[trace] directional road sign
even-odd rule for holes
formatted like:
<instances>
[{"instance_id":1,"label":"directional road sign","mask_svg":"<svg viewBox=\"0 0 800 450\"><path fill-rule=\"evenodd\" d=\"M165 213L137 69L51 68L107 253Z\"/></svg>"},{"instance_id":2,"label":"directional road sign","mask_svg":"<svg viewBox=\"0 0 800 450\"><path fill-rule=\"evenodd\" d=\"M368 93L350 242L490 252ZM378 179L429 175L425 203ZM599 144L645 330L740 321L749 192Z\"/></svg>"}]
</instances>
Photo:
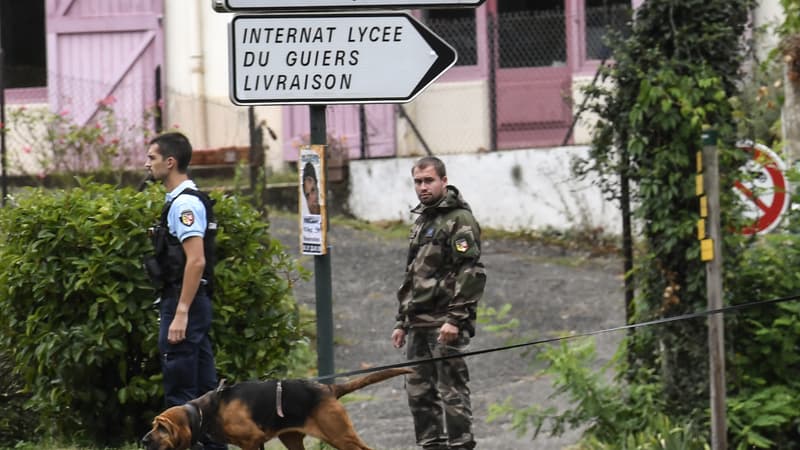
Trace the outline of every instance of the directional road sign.
<instances>
[{"instance_id":1,"label":"directional road sign","mask_svg":"<svg viewBox=\"0 0 800 450\"><path fill-rule=\"evenodd\" d=\"M256 12L299 10L321 10L344 9L350 10L355 9L402 9L425 8L456 7L476 7L482 4L485 0L214 0L212 5L216 11L243 11Z\"/></svg>"},{"instance_id":2,"label":"directional road sign","mask_svg":"<svg viewBox=\"0 0 800 450\"><path fill-rule=\"evenodd\" d=\"M230 57L230 95L233 102L240 105L263 104L403 103L412 99L456 62L456 52L452 47L407 13L293 14L258 16L237 16L232 19L229 29Z\"/></svg>"}]
</instances>

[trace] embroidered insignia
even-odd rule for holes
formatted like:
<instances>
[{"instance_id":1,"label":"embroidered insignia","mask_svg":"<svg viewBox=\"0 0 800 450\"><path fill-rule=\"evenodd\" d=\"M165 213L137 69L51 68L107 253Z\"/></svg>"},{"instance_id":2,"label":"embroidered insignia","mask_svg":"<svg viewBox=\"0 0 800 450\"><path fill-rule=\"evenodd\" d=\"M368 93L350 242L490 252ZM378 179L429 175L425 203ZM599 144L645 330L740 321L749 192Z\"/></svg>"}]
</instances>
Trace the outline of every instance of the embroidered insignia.
<instances>
[{"instance_id":1,"label":"embroidered insignia","mask_svg":"<svg viewBox=\"0 0 800 450\"><path fill-rule=\"evenodd\" d=\"M455 243L455 248L458 252L463 253L469 250L470 246L468 242L465 238L460 238L462 239L458 239Z\"/></svg>"},{"instance_id":2,"label":"embroidered insignia","mask_svg":"<svg viewBox=\"0 0 800 450\"><path fill-rule=\"evenodd\" d=\"M425 233L425 237L433 237L434 233L434 229L432 227L428 229L427 229Z\"/></svg>"},{"instance_id":3,"label":"embroidered insignia","mask_svg":"<svg viewBox=\"0 0 800 450\"><path fill-rule=\"evenodd\" d=\"M180 216L180 220L183 225L187 226L191 226L194 222L194 216L192 211L190 210L186 210L181 212Z\"/></svg>"}]
</instances>

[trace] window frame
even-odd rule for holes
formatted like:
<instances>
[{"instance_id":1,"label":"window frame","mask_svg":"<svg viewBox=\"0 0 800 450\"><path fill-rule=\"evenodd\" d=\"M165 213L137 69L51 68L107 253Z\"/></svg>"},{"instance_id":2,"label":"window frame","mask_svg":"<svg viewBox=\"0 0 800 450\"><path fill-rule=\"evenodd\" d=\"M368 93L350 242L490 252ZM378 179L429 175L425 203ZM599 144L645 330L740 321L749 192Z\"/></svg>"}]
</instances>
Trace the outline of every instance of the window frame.
<instances>
[{"instance_id":1,"label":"window frame","mask_svg":"<svg viewBox=\"0 0 800 450\"><path fill-rule=\"evenodd\" d=\"M4 76L4 99L7 105L20 105L42 103L48 103L48 93L47 82L45 78L45 86L8 87L9 77ZM47 72L47 34L46 23L47 5L45 0L41 0L42 15L41 20L41 30L43 34L42 38L44 57L44 74L46 78ZM3 58L4 71L11 66L9 63L9 52L8 47L4 46ZM4 9L2 4L0 4L0 13ZM2 38L0 35L0 45L3 45ZM14 20L7 16L5 20ZM6 30L6 39L10 32ZM9 27L2 27L5 30ZM27 14L31 13L30 9ZM34 10L37 8L30 8Z\"/></svg>"},{"instance_id":2,"label":"window frame","mask_svg":"<svg viewBox=\"0 0 800 450\"><path fill-rule=\"evenodd\" d=\"M600 67L601 59L588 59L586 44L586 0L564 0L565 13L567 17L566 31L567 43L567 63L573 75L578 76L593 75ZM489 43L487 25L487 17L490 12L496 13L498 0L488 0L475 9L477 64L466 66L453 66L440 77L440 81L451 82L487 79L489 74ZM635 11L645 0L631 0L631 6ZM416 18L422 19L424 14L418 9L414 14Z\"/></svg>"},{"instance_id":3,"label":"window frame","mask_svg":"<svg viewBox=\"0 0 800 450\"><path fill-rule=\"evenodd\" d=\"M486 13L486 2L480 6L474 9L475 16L476 38L477 64L471 65L455 65L442 74L438 81L452 82L480 80L488 78L489 67L488 54L488 42L486 28L487 24ZM422 11L418 10L413 13L416 18L421 19L424 17Z\"/></svg>"}]
</instances>

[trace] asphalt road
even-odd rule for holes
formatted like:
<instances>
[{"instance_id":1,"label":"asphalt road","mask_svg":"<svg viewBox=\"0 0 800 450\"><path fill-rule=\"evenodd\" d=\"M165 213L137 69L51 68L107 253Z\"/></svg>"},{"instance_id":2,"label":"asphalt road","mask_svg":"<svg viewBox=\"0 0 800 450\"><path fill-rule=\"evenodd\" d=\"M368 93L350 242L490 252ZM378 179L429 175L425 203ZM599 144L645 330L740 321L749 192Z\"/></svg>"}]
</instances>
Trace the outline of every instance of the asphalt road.
<instances>
[{"instance_id":1,"label":"asphalt road","mask_svg":"<svg viewBox=\"0 0 800 450\"><path fill-rule=\"evenodd\" d=\"M528 342L558 336L568 332L584 332L624 325L622 265L619 259L589 257L584 253L543 246L523 241L484 239L482 259L488 271L487 288L481 304L497 309L511 304L510 316L519 320L519 327L497 334L481 327L471 346L472 351L503 346L511 342ZM401 281L407 243L402 239L388 239L371 232L333 225L330 230L334 329L334 368L337 373L405 361L404 352L392 347L390 338L396 307L395 292ZM568 406L564 398L550 398L553 390L550 378L535 374L542 364L534 359L536 347L532 347L494 352L469 357L475 436L480 450L564 449L578 441L579 430L570 431L559 437L550 437L543 433L533 441L531 432L521 436L511 429L510 419L506 417L488 423L489 406L509 399L520 408L534 404ZM412 421L405 398L403 379L399 377L351 394L344 399L356 429L365 441L376 450L411 450L416 448ZM299 256L298 225L296 217L272 216L271 233L310 269L314 267L313 256ZM598 366L613 356L622 335L618 332L597 335ZM296 286L295 295L298 301L315 308L315 282L313 278Z\"/></svg>"}]
</instances>

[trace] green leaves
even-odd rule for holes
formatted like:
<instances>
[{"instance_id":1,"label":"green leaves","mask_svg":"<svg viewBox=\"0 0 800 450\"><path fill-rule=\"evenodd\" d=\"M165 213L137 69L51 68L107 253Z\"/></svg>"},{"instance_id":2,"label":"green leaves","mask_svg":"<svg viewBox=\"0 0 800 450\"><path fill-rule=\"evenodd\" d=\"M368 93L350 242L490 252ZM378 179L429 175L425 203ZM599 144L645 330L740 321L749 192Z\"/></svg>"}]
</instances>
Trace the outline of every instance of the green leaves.
<instances>
[{"instance_id":1,"label":"green leaves","mask_svg":"<svg viewBox=\"0 0 800 450\"><path fill-rule=\"evenodd\" d=\"M8 312L0 321L0 343L10 350L17 371L33 395L32 406L45 417L55 417L62 406L71 405L80 417L80 412L95 409L98 401L93 392L109 392L139 376L146 370L157 370L157 363L150 354L141 352L142 345L128 352L129 339L147 339L149 345L155 346L154 334L157 329L142 301L152 295L138 264L148 245L141 223L147 215L143 203L148 194L104 185L87 185L77 189L52 191L30 190L20 194L13 204L0 212L0 258L13 263L1 269L0 307ZM75 417L70 419L53 419L55 431L68 430L86 418ZM137 361L127 373L108 376L109 369L128 359ZM116 410L117 401L104 402L108 421L119 420L124 410ZM50 402L54 399L62 403L55 405ZM104 220L96 220L103 215L109 216ZM112 431L120 426L109 425Z\"/></svg>"},{"instance_id":2,"label":"green leaves","mask_svg":"<svg viewBox=\"0 0 800 450\"><path fill-rule=\"evenodd\" d=\"M150 307L155 295L141 268L142 257L152 249L145 231L158 219L164 192L157 188L142 192L84 181L77 188L66 190L29 189L19 194L8 207L0 209L0 304L0 356L7 356L14 374L1 374L20 378L31 396L30 405L54 434L70 435L80 431L100 444L136 438L162 404L160 369L157 348L158 312ZM215 315L212 330L220 376L232 379L261 378L270 373L286 374L295 349L305 344L290 289L290 281L300 276L296 264L269 235L269 226L247 202L215 193L217 218L220 224Z\"/></svg>"},{"instance_id":3,"label":"green leaves","mask_svg":"<svg viewBox=\"0 0 800 450\"><path fill-rule=\"evenodd\" d=\"M19 172L33 175L40 184L47 177L59 179L65 184L72 184L73 175L92 173L120 181L126 169L133 165L142 147L142 141L146 142L153 133L150 124L154 110L145 111L140 121L118 116L112 107L116 100L110 96L98 101L97 112L89 123L78 122L67 109L55 113L48 108L20 106L9 110L7 125L13 131L24 153L29 154L24 158L16 157L12 163Z\"/></svg>"},{"instance_id":4,"label":"green leaves","mask_svg":"<svg viewBox=\"0 0 800 450\"><path fill-rule=\"evenodd\" d=\"M705 268L699 257L696 224L700 212L695 190L695 153L702 149L701 132L706 125L720 132L718 146L723 243L726 301L733 303L790 295L800 291L797 276L786 267L797 267L797 241L789 236L786 248L768 238L750 243L729 229L738 229L740 207L731 188L744 158L733 143L740 137L771 142L780 116L774 81L754 76L757 92L742 92L743 35L753 0L650 0L639 6L631 36L619 36L612 42L614 65L603 72L606 89L594 88L585 91L599 119L589 159L575 166L597 172L604 192L618 194L621 171L631 180L633 213L641 232L634 272L636 285L635 320L645 320L706 309ZM735 413L733 440L740 444L780 448L797 433L797 401L792 416L781 407L781 400L765 391L767 386L787 388L795 399L800 398L796 381L798 336L798 317L779 307L746 315L748 320L726 319L727 333L733 339L730 371L735 383L732 403L745 405ZM697 367L708 367L704 322L688 321L650 329L637 330L625 349L632 364L626 368L630 387L648 386L656 379L664 405L654 405L676 423L697 420L702 430L707 420L708 376ZM789 15L780 32L800 32L798 14ZM800 12L799 0L781 0L787 11ZM611 403L611 408L625 410L633 398L621 405ZM789 222L793 232L800 221L798 216ZM753 395L763 401L746 403Z\"/></svg>"},{"instance_id":5,"label":"green leaves","mask_svg":"<svg viewBox=\"0 0 800 450\"><path fill-rule=\"evenodd\" d=\"M604 373L609 367L597 372L591 368L596 359L594 340L590 338L580 338L548 347L538 354L536 358L547 363L547 367L536 375L552 377L555 390L553 396L566 396L572 406L563 410L550 406L532 405L517 407L510 397L502 403L489 406L489 423L504 417L510 417L512 428L520 434L532 431L534 438L544 431L552 436L562 436L566 431L583 428L581 448L606 449L634 448L639 449L703 449L706 440L702 430L693 428L691 421L676 427L664 412L662 388L657 382L629 384L618 380L615 384ZM641 379L653 379L652 372L643 371ZM622 362L616 358L612 363Z\"/></svg>"},{"instance_id":6,"label":"green leaves","mask_svg":"<svg viewBox=\"0 0 800 450\"><path fill-rule=\"evenodd\" d=\"M732 432L741 448L787 448L792 443L800 420L800 382L796 379L800 367L800 356L796 350L800 345L800 302L794 301L767 306L749 308L732 318L736 351L730 359L729 371L732 381L728 400L729 408L728 416ZM800 263L800 238L795 234L766 235L749 246L737 263L725 284L729 286L728 296L732 304L740 304L795 295L800 289L800 275L791 268Z\"/></svg>"},{"instance_id":7,"label":"green leaves","mask_svg":"<svg viewBox=\"0 0 800 450\"><path fill-rule=\"evenodd\" d=\"M791 433L797 428L797 410L798 406L797 390L788 389L787 386L766 386L761 389L749 391L746 395L740 395L728 400L728 413L729 421L739 443L736 449L761 448L790 448L796 443L791 437ZM785 434L776 434L774 430L788 430Z\"/></svg>"}]
</instances>

